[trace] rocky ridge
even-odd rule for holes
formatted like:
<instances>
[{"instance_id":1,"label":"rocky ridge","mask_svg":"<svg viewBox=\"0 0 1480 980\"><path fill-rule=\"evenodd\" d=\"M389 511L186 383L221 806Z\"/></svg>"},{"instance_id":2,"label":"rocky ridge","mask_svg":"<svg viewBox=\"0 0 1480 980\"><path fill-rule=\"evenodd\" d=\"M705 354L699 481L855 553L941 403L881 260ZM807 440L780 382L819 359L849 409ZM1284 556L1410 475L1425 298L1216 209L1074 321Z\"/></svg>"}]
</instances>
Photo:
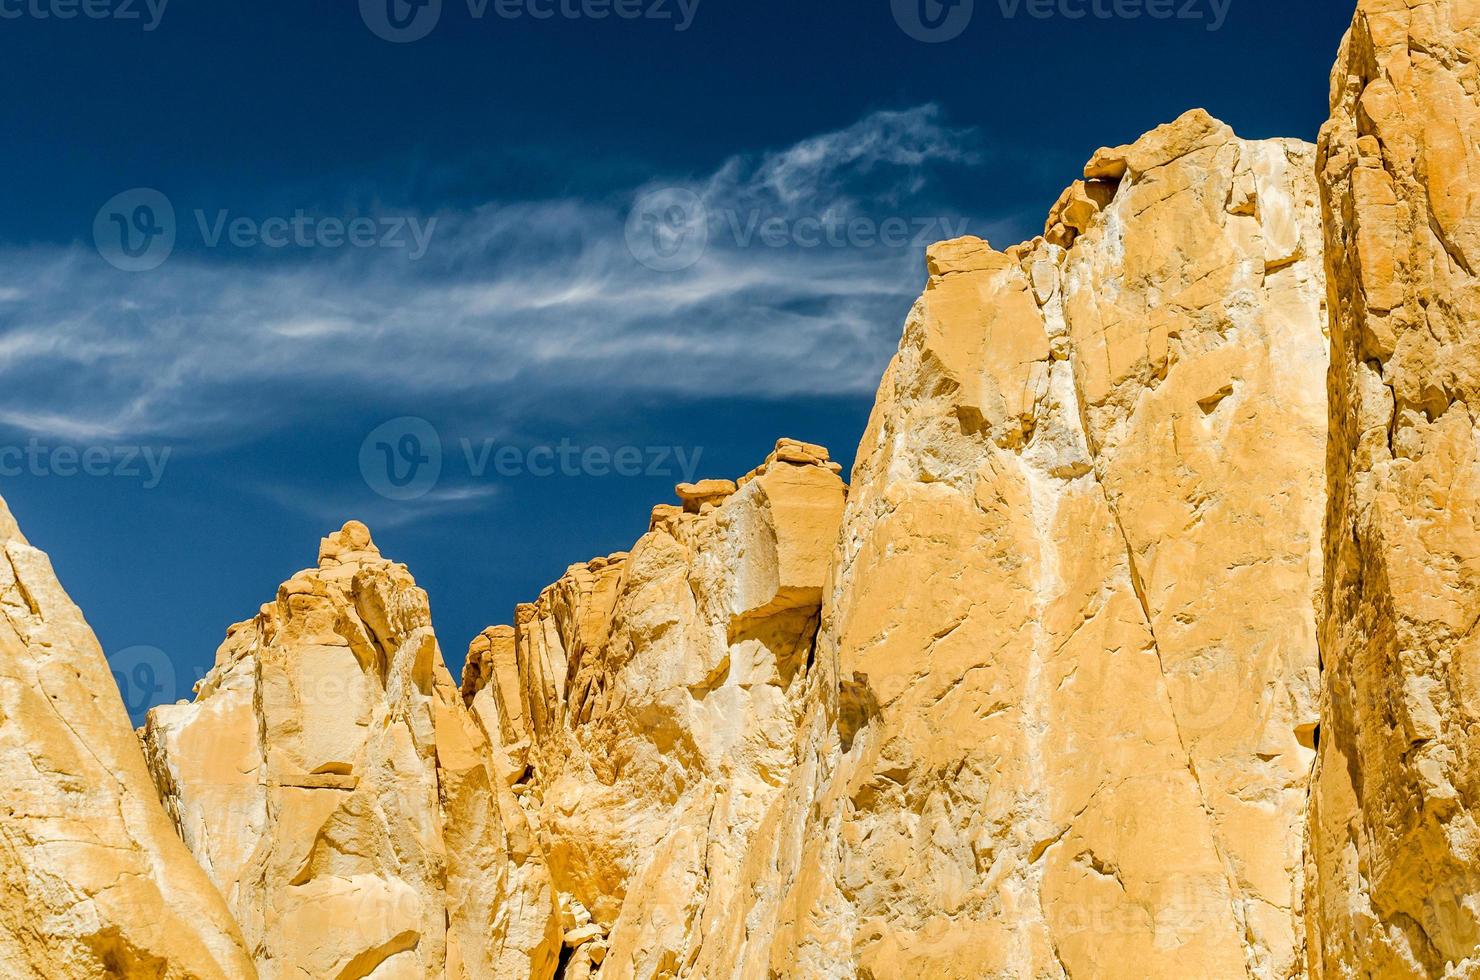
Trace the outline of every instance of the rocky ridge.
<instances>
[{"instance_id":1,"label":"rocky ridge","mask_svg":"<svg viewBox=\"0 0 1480 980\"><path fill-rule=\"evenodd\" d=\"M786 438L746 477L682 484L631 549L580 564L471 644L460 686L444 668L425 593L352 522L323 541L317 565L292 577L254 619L232 628L194 702L157 708L135 739L92 635L48 567L2 510L0 763L17 792L0 809L0 956L20 977L599 978L1480 977L1474 657L1480 574L1475 404L1480 245L1480 3L1362 0L1332 78L1332 117L1316 147L1293 140L1246 141L1201 110L1094 157L1050 210L1042 236L1002 251L971 237L932 247L925 292L909 316L846 485L826 448Z\"/></svg>"}]
</instances>

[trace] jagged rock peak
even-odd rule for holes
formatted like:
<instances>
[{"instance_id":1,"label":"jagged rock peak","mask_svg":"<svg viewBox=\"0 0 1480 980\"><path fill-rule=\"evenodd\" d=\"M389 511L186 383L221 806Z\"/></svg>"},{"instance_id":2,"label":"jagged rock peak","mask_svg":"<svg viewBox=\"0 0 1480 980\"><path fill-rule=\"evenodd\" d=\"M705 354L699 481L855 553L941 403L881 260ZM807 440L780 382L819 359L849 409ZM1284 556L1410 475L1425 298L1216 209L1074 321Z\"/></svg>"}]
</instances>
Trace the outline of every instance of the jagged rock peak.
<instances>
[{"instance_id":1,"label":"jagged rock peak","mask_svg":"<svg viewBox=\"0 0 1480 980\"><path fill-rule=\"evenodd\" d=\"M369 528L361 522L351 520L339 531L331 534L321 541L318 563L321 569L347 564L366 564L383 560L381 553L374 543Z\"/></svg>"},{"instance_id":2,"label":"jagged rock peak","mask_svg":"<svg viewBox=\"0 0 1480 980\"><path fill-rule=\"evenodd\" d=\"M157 708L150 715L144 736L156 785L179 834L225 894L263 978L401 976L465 978L551 974L560 952L552 891L540 857L518 843L529 836L522 815L501 785L489 737L463 702L445 667L433 632L428 601L406 567L383 558L363 523L353 522L322 540L318 565L291 577L253 621L233 627L194 703ZM510 921L504 907L511 902L531 911L529 920Z\"/></svg>"},{"instance_id":3,"label":"jagged rock peak","mask_svg":"<svg viewBox=\"0 0 1480 980\"><path fill-rule=\"evenodd\" d=\"M699 957L696 976L727 969L756 896L737 886L770 833L760 825L778 805L797 760L797 731L813 680L811 656L830 559L839 531L846 491L826 448L783 439L764 464L739 481L709 480L676 488L681 504L656 507L650 530L628 552L574 566L534 602L517 607L515 627L493 627L472 641L462 693L499 743L506 784L531 822L558 892L562 939L570 953L565 977L667 975Z\"/></svg>"}]
</instances>

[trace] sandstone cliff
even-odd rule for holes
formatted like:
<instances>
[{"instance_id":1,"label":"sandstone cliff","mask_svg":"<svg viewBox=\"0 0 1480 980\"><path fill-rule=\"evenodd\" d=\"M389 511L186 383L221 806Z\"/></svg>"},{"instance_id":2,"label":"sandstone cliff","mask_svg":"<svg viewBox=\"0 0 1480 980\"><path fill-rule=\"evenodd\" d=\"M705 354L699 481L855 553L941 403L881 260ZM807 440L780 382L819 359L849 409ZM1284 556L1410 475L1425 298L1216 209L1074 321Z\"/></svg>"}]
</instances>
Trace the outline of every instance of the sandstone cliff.
<instances>
[{"instance_id":1,"label":"sandstone cliff","mask_svg":"<svg viewBox=\"0 0 1480 980\"><path fill-rule=\"evenodd\" d=\"M563 901L603 947L602 977L1235 976L1284 977L1299 969L1303 812L1317 718L1318 665L1314 599L1320 583L1327 363L1314 147L1294 142L1247 143L1203 113L1193 113L1129 146L1100 152L1053 211L1044 238L1001 254L972 239L933 248L930 281L881 390L844 514L842 485L785 441L758 480L683 488L688 514L664 507L632 554L577 567L519 615L517 628L492 629L474 644L463 692L489 698ZM776 561L746 539L806 556L784 606L777 603ZM803 476L811 508L783 504Z\"/></svg>"},{"instance_id":2,"label":"sandstone cliff","mask_svg":"<svg viewBox=\"0 0 1480 980\"><path fill-rule=\"evenodd\" d=\"M0 765L6 789L0 799L0 962L7 977L47 980L58 978L147 977L169 980L235 980L255 976L237 927L217 891L182 846L160 807L121 697L96 638L56 578L46 555L29 545L4 502L0 500Z\"/></svg>"},{"instance_id":3,"label":"sandstone cliff","mask_svg":"<svg viewBox=\"0 0 1480 980\"><path fill-rule=\"evenodd\" d=\"M254 620L232 628L193 704L157 708L150 715L144 738L161 797L185 842L228 899L263 978L298 978L550 976L559 956L551 884L517 807L500 788L497 765L477 717L467 713L441 659L426 598L405 568L382 558L363 525L353 523L323 541L318 567L293 576Z\"/></svg>"},{"instance_id":4,"label":"sandstone cliff","mask_svg":"<svg viewBox=\"0 0 1480 980\"><path fill-rule=\"evenodd\" d=\"M1045 238L1001 253L972 238L934 247L929 287L910 318L861 447L817 655L838 678L830 778L802 868L793 934L772 956L784 976L1288 977L1298 964L1301 832L1318 686L1313 597L1320 579L1326 355L1321 254L1311 147L1295 142L1246 143L1203 113L1192 113L1127 147L1099 152L1052 213Z\"/></svg>"},{"instance_id":5,"label":"sandstone cliff","mask_svg":"<svg viewBox=\"0 0 1480 980\"><path fill-rule=\"evenodd\" d=\"M1480 976L1480 667L1480 463L1472 404L1480 402L1480 1L1362 0L1332 79L1332 118L1316 147L1292 140L1246 141L1200 110L1092 158L1032 241L1000 251L974 237L938 244L845 485L826 448L786 439L747 477L681 486L630 550L581 564L472 642L460 686L444 669L425 595L356 522L323 541L318 566L292 577L255 619L232 628L194 702L153 710L139 750L90 632L2 506L0 744L15 793L0 809L0 957L19 977L444 978L448 980L894 980L898 978L1452 978Z\"/></svg>"},{"instance_id":6,"label":"sandstone cliff","mask_svg":"<svg viewBox=\"0 0 1480 980\"><path fill-rule=\"evenodd\" d=\"M1480 974L1480 829L1475 820L1480 798L1480 527L1480 455L1475 428L1480 399L1480 80L1480 3L1464 0L1433 3L1363 0L1332 77L1333 118L1322 133L1319 165L1333 306L1329 523L1322 645L1325 662L1320 758L1310 812L1309 949L1313 977L1468 977Z\"/></svg>"},{"instance_id":7,"label":"sandstone cliff","mask_svg":"<svg viewBox=\"0 0 1480 980\"><path fill-rule=\"evenodd\" d=\"M516 628L493 629L473 645L463 690L501 732L516 792L535 824L560 897L562 924L573 958L565 977L585 977L597 963L603 978L725 975L745 941L757 849L757 831L790 779L828 567L844 506L844 487L825 449L784 439L764 465L737 483L715 480L679 488L682 505L656 508L651 529L629 552L574 567L533 604L519 608Z\"/></svg>"}]
</instances>

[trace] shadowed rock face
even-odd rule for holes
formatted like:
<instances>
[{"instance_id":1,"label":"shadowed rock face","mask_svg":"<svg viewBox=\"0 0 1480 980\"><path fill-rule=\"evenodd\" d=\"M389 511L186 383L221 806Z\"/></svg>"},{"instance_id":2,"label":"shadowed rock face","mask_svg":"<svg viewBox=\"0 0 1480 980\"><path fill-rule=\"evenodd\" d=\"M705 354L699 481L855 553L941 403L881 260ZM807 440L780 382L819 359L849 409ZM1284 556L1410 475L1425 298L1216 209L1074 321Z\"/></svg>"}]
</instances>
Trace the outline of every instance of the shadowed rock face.
<instances>
[{"instance_id":1,"label":"shadowed rock face","mask_svg":"<svg viewBox=\"0 0 1480 980\"><path fill-rule=\"evenodd\" d=\"M1480 968L1480 832L1475 817L1480 795L1476 724L1480 717L1480 560L1480 461L1475 428L1480 394L1480 203L1480 4L1471 0L1425 3L1362 0L1332 77L1333 117L1321 134L1319 169L1331 276L1332 334L1330 491L1323 649L1325 668L1320 755L1311 809L1308 889L1310 970L1321 977L1469 977Z\"/></svg>"},{"instance_id":2,"label":"shadowed rock face","mask_svg":"<svg viewBox=\"0 0 1480 980\"><path fill-rule=\"evenodd\" d=\"M0 766L5 790L0 798L0 962L7 977L43 980L102 977L231 980L255 976L240 933L221 897L175 835L158 802L123 703L96 638L58 582L46 555L29 545L4 503L0 500Z\"/></svg>"}]
</instances>

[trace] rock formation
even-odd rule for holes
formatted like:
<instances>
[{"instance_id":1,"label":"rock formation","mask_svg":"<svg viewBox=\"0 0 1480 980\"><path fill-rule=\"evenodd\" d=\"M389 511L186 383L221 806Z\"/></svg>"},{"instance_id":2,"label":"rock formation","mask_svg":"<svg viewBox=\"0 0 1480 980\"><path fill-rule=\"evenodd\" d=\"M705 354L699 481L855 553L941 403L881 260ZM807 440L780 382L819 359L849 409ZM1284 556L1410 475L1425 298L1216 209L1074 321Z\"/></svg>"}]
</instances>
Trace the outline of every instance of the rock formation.
<instances>
[{"instance_id":1,"label":"rock formation","mask_svg":"<svg viewBox=\"0 0 1480 980\"><path fill-rule=\"evenodd\" d=\"M444 669L425 595L355 522L323 541L318 566L291 578L255 619L232 628L194 702L154 709L138 746L82 618L0 506L6 661L0 672L0 757L15 789L0 809L0 959L19 976L380 980L893 980L897 978L1480 978L1480 824L1480 457L1472 405L1480 404L1480 0L1362 0L1332 80L1332 117L1317 148L1294 140L1249 141L1197 110L1125 146L1099 150L1050 210L1042 237L1001 251L968 237L929 250L929 280L882 382L848 488L826 449L787 438L747 477L681 485L631 550L581 564L471 643L460 686Z\"/></svg>"},{"instance_id":2,"label":"rock formation","mask_svg":"<svg viewBox=\"0 0 1480 980\"><path fill-rule=\"evenodd\" d=\"M800 925L773 962L787 976L903 976L1288 977L1298 964L1302 820L1318 686L1313 597L1320 579L1326 355L1313 148L1293 141L1243 142L1204 113L1192 113L1127 147L1100 151L1051 214L1045 238L1001 253L972 238L932 248L929 287L910 317L860 450L817 658L838 674L835 762L798 888Z\"/></svg>"},{"instance_id":3,"label":"rock formation","mask_svg":"<svg viewBox=\"0 0 1480 980\"><path fill-rule=\"evenodd\" d=\"M463 691L501 737L514 790L530 815L560 896L561 923L572 958L564 977L585 977L599 964L602 978L719 975L742 945L751 895L737 884L749 878L757 828L790 779L829 563L844 509L844 486L826 449L784 439L764 465L738 482L712 481L679 487L681 505L655 508L650 531L628 552L573 567L534 603L518 608L516 628L495 628L474 642Z\"/></svg>"},{"instance_id":4,"label":"rock formation","mask_svg":"<svg viewBox=\"0 0 1480 980\"><path fill-rule=\"evenodd\" d=\"M193 704L157 708L150 715L144 738L161 797L186 844L228 898L263 979L298 978L551 976L560 940L553 928L554 894L521 813L502 784L480 718L467 712L440 656L426 598L404 567L383 559L363 525L353 523L323 541L318 567L293 576L254 620L233 626Z\"/></svg>"},{"instance_id":5,"label":"rock formation","mask_svg":"<svg viewBox=\"0 0 1480 980\"><path fill-rule=\"evenodd\" d=\"M1463 0L1429 3L1363 0L1332 77L1333 118L1322 132L1319 168L1327 241L1332 317L1330 488L1322 643L1324 671L1320 756L1310 810L1309 945L1312 977L1472 977L1480 973L1480 828L1475 821L1480 799L1480 527L1480 457L1475 426L1480 400L1480 75L1480 4Z\"/></svg>"},{"instance_id":6,"label":"rock formation","mask_svg":"<svg viewBox=\"0 0 1480 980\"><path fill-rule=\"evenodd\" d=\"M121 697L96 638L59 583L45 554L29 545L4 502L0 502L0 764L6 790L0 798L0 962L5 976L25 980L114 977L172 980L237 980L255 976L239 931L220 895L175 835L159 804Z\"/></svg>"},{"instance_id":7,"label":"rock formation","mask_svg":"<svg viewBox=\"0 0 1480 980\"><path fill-rule=\"evenodd\" d=\"M930 281L879 394L846 507L824 451L783 441L760 477L686 485L631 554L576 567L517 619L474 643L463 691L489 695L563 903L605 943L602 977L1189 976L1290 976L1301 960L1301 843L1319 688L1314 599L1321 579L1327 343L1313 146L1290 141L1247 143L1203 113L1192 113L1130 146L1100 152L1052 212L1044 238L1001 254L973 238L933 248ZM790 601L778 608L772 561L746 538L804 555ZM799 481L829 507L782 506ZM744 622L765 622L766 640L746 653Z\"/></svg>"}]
</instances>

